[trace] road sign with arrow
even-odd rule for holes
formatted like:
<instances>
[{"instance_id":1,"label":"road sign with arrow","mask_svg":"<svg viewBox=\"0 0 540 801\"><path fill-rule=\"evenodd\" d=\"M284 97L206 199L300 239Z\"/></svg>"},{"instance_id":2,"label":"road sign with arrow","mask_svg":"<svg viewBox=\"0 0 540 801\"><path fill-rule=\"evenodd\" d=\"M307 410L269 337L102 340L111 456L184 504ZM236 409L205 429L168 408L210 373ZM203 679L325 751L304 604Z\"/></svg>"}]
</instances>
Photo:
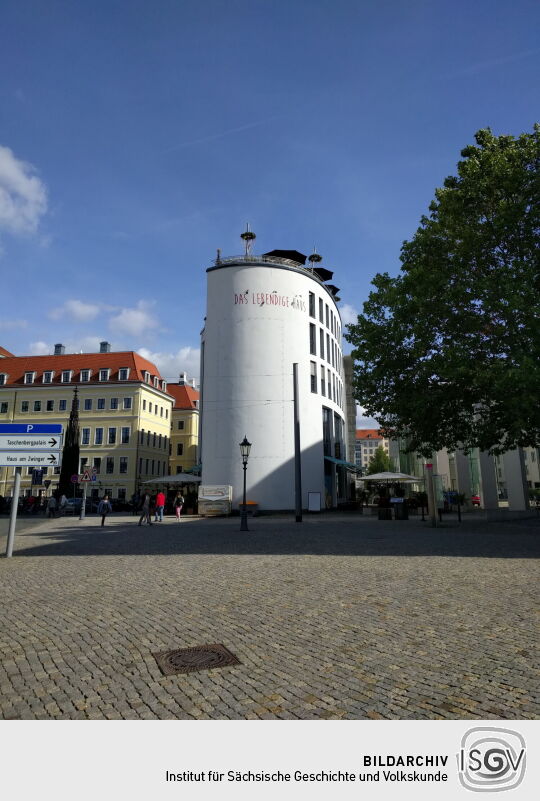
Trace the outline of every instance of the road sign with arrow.
<instances>
[{"instance_id":1,"label":"road sign with arrow","mask_svg":"<svg viewBox=\"0 0 540 801\"><path fill-rule=\"evenodd\" d=\"M0 466L10 466L14 467L27 466L58 466L61 462L63 439L63 426L59 424L48 424L29 423L25 424L0 424Z\"/></svg>"}]
</instances>

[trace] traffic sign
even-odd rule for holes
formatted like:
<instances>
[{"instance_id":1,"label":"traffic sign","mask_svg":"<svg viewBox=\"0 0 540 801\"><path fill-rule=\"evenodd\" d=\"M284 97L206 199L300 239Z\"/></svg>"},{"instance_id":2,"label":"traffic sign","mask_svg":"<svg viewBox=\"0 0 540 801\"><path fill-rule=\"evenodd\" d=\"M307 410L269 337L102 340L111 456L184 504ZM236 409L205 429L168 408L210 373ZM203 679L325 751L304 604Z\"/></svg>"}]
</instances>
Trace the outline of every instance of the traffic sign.
<instances>
[{"instance_id":1,"label":"traffic sign","mask_svg":"<svg viewBox=\"0 0 540 801\"><path fill-rule=\"evenodd\" d=\"M51 434L55 434L59 435L63 433L63 424L45 424L29 423L21 424L0 424L0 434L32 434L36 435Z\"/></svg>"},{"instance_id":2,"label":"traffic sign","mask_svg":"<svg viewBox=\"0 0 540 801\"><path fill-rule=\"evenodd\" d=\"M97 474L95 468L92 471L86 470L80 476L80 482L86 482L97 481Z\"/></svg>"},{"instance_id":3,"label":"traffic sign","mask_svg":"<svg viewBox=\"0 0 540 801\"><path fill-rule=\"evenodd\" d=\"M31 433L30 435L17 434L13 435L0 433L0 450L9 450L13 449L20 450L32 449L51 450L62 450L62 435L36 435Z\"/></svg>"},{"instance_id":4,"label":"traffic sign","mask_svg":"<svg viewBox=\"0 0 540 801\"><path fill-rule=\"evenodd\" d=\"M26 451L10 450L10 451L0 451L0 466L9 466L13 467L37 465L50 466L54 467L60 465L61 461L61 452L57 451Z\"/></svg>"},{"instance_id":5,"label":"traffic sign","mask_svg":"<svg viewBox=\"0 0 540 801\"><path fill-rule=\"evenodd\" d=\"M70 479L71 483L76 484L80 483L79 482L79 475L77 474L73 474Z\"/></svg>"}]
</instances>

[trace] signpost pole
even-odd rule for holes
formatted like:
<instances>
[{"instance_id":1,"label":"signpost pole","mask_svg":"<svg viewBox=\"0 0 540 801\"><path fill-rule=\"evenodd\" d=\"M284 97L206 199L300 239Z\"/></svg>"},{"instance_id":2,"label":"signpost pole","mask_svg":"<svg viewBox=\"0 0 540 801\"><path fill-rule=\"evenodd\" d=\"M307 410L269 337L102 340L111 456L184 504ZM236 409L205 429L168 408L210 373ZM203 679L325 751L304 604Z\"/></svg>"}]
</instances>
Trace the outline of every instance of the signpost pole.
<instances>
[{"instance_id":1,"label":"signpost pole","mask_svg":"<svg viewBox=\"0 0 540 801\"><path fill-rule=\"evenodd\" d=\"M83 487L83 495L81 508L79 520L84 520L85 518L86 507L87 491L87 483L89 483L85 481Z\"/></svg>"},{"instance_id":2,"label":"signpost pole","mask_svg":"<svg viewBox=\"0 0 540 801\"><path fill-rule=\"evenodd\" d=\"M6 558L12 558L14 541L19 497L22 467L15 467L15 473L13 491L12 501L10 513L10 519L6 553Z\"/></svg>"}]
</instances>

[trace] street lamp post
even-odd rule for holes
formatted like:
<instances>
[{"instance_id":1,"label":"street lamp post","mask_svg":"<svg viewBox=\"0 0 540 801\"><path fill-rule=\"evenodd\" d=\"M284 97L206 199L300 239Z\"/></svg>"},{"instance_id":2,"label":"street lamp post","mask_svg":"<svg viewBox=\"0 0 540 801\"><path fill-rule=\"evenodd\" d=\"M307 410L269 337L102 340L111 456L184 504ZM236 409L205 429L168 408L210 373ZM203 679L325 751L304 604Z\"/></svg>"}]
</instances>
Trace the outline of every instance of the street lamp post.
<instances>
[{"instance_id":1,"label":"street lamp post","mask_svg":"<svg viewBox=\"0 0 540 801\"><path fill-rule=\"evenodd\" d=\"M247 464L251 447L251 443L247 439L245 435L243 441L239 444L243 465L243 469L244 473L243 478L243 503L241 513L241 520L240 531L248 531L247 518L246 495L246 478Z\"/></svg>"}]
</instances>

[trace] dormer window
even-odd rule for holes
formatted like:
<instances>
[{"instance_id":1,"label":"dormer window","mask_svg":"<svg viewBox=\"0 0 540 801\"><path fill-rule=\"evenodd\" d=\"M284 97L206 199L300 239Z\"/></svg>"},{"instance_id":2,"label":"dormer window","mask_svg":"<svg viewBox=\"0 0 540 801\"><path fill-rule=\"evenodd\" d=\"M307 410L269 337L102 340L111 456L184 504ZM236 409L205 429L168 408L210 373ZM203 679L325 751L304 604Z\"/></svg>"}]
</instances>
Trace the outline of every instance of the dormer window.
<instances>
[{"instance_id":1,"label":"dormer window","mask_svg":"<svg viewBox=\"0 0 540 801\"><path fill-rule=\"evenodd\" d=\"M165 392L166 392L167 388L167 382L164 380L162 380L162 391Z\"/></svg>"},{"instance_id":2,"label":"dormer window","mask_svg":"<svg viewBox=\"0 0 540 801\"><path fill-rule=\"evenodd\" d=\"M150 373L147 371L145 371L144 374L144 382L150 384Z\"/></svg>"},{"instance_id":3,"label":"dormer window","mask_svg":"<svg viewBox=\"0 0 540 801\"><path fill-rule=\"evenodd\" d=\"M124 381L128 380L129 376L130 368L120 368L119 371L119 380Z\"/></svg>"},{"instance_id":4,"label":"dormer window","mask_svg":"<svg viewBox=\"0 0 540 801\"><path fill-rule=\"evenodd\" d=\"M154 387L159 389L159 378L156 376L154 376Z\"/></svg>"},{"instance_id":5,"label":"dormer window","mask_svg":"<svg viewBox=\"0 0 540 801\"><path fill-rule=\"evenodd\" d=\"M43 374L43 383L46 384L52 383L53 378L54 376L54 372L52 371L45 371Z\"/></svg>"},{"instance_id":6,"label":"dormer window","mask_svg":"<svg viewBox=\"0 0 540 801\"><path fill-rule=\"evenodd\" d=\"M99 370L99 381L107 381L109 380L110 370L109 368L104 368Z\"/></svg>"},{"instance_id":7,"label":"dormer window","mask_svg":"<svg viewBox=\"0 0 540 801\"><path fill-rule=\"evenodd\" d=\"M25 373L24 383L27 384L32 384L34 383L35 375L35 371L30 371Z\"/></svg>"},{"instance_id":8,"label":"dormer window","mask_svg":"<svg viewBox=\"0 0 540 801\"><path fill-rule=\"evenodd\" d=\"M72 375L73 371L71 370L63 370L61 374L61 382L64 383L70 383L72 378Z\"/></svg>"},{"instance_id":9,"label":"dormer window","mask_svg":"<svg viewBox=\"0 0 540 801\"><path fill-rule=\"evenodd\" d=\"M85 369L80 371L80 381L83 382L90 382L91 370L87 369Z\"/></svg>"},{"instance_id":10,"label":"dormer window","mask_svg":"<svg viewBox=\"0 0 540 801\"><path fill-rule=\"evenodd\" d=\"M0 373L0 386L4 386L7 382L8 375L3 373Z\"/></svg>"}]
</instances>

